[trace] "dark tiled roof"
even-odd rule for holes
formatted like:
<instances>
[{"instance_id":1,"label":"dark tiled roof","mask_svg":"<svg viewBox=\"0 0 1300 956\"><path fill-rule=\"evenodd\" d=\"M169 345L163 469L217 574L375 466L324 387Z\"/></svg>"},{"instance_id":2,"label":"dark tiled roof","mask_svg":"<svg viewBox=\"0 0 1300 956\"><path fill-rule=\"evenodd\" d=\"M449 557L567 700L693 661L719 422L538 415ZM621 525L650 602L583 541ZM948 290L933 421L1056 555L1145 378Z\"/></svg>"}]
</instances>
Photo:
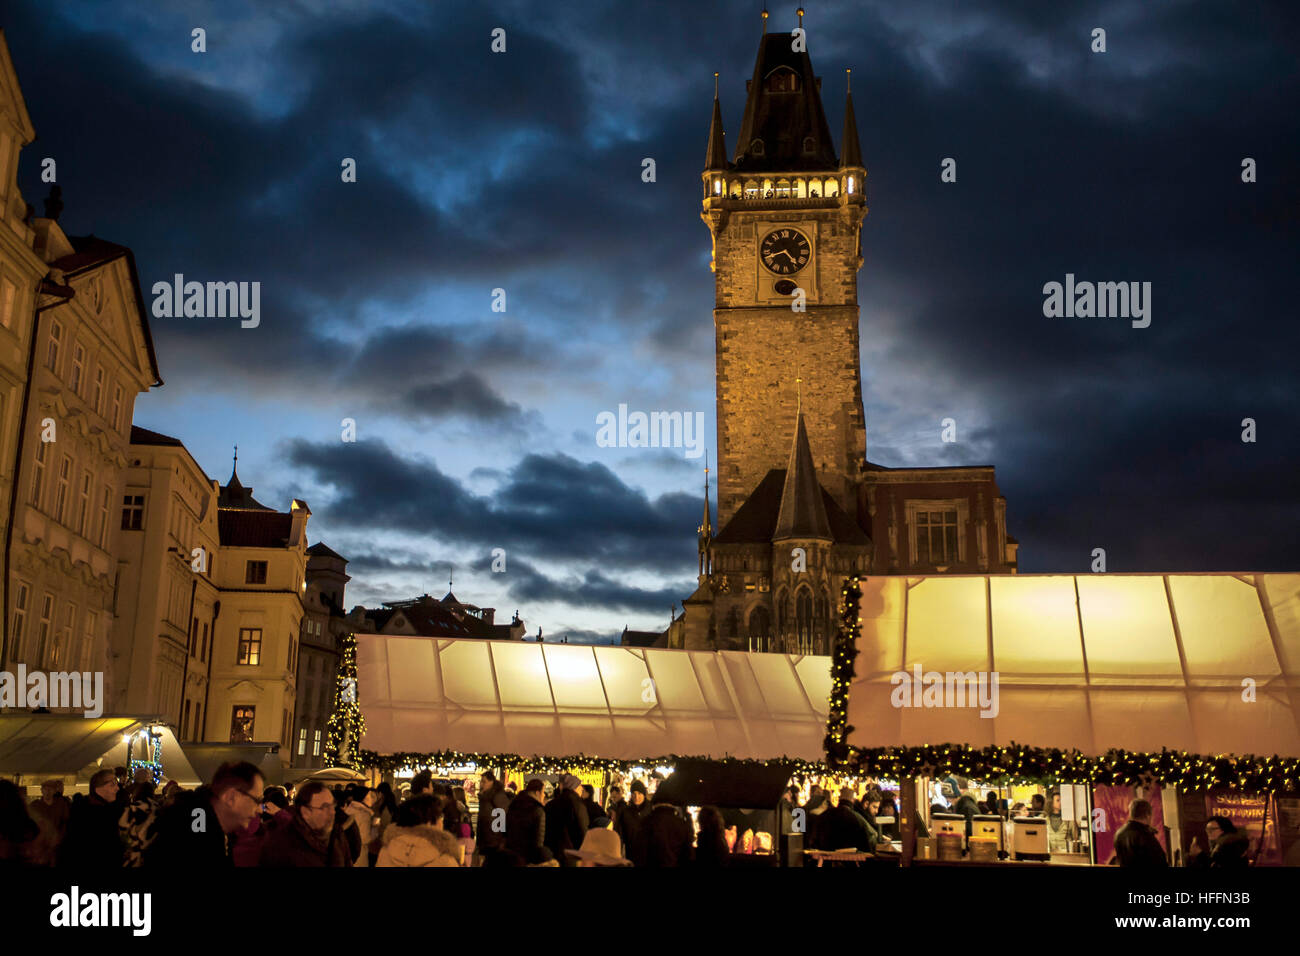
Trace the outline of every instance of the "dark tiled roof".
<instances>
[{"instance_id":1,"label":"dark tiled roof","mask_svg":"<svg viewBox=\"0 0 1300 956\"><path fill-rule=\"evenodd\" d=\"M817 477L807 436L804 417L801 412L797 419L796 430L784 483L777 523L773 536L775 541L795 538L812 539L827 539L831 537L829 523L823 501L823 493Z\"/></svg>"},{"instance_id":2,"label":"dark tiled roof","mask_svg":"<svg viewBox=\"0 0 1300 956\"><path fill-rule=\"evenodd\" d=\"M465 637L484 636L472 625L481 623L474 619L463 621L436 601L429 600L390 608L383 608L367 612L367 616L374 622L377 631L383 630L397 614L401 614L417 635L433 637Z\"/></svg>"},{"instance_id":3,"label":"dark tiled roof","mask_svg":"<svg viewBox=\"0 0 1300 956\"><path fill-rule=\"evenodd\" d=\"M222 487L219 496L218 504L220 508L265 511L269 512L273 510L266 507L252 497L252 488L243 486L239 481L236 470L232 468L232 476L226 486Z\"/></svg>"},{"instance_id":4,"label":"dark tiled roof","mask_svg":"<svg viewBox=\"0 0 1300 956\"><path fill-rule=\"evenodd\" d=\"M131 444L146 445L184 446L179 439L149 430L132 424L130 436Z\"/></svg>"},{"instance_id":5,"label":"dark tiled roof","mask_svg":"<svg viewBox=\"0 0 1300 956\"><path fill-rule=\"evenodd\" d=\"M786 474L786 469L771 469L714 540L719 544L768 544L772 542L776 529ZM869 546L870 539L849 515L844 512L826 490L822 489L822 502L833 540L837 544Z\"/></svg>"},{"instance_id":6,"label":"dark tiled roof","mask_svg":"<svg viewBox=\"0 0 1300 956\"><path fill-rule=\"evenodd\" d=\"M706 171L724 170L728 168L725 145L725 138L719 100L715 94L708 146L706 156Z\"/></svg>"},{"instance_id":7,"label":"dark tiled roof","mask_svg":"<svg viewBox=\"0 0 1300 956\"><path fill-rule=\"evenodd\" d=\"M218 508L219 537L221 546L277 548L286 548L290 536L292 519L290 514L271 511L235 510Z\"/></svg>"},{"instance_id":8,"label":"dark tiled roof","mask_svg":"<svg viewBox=\"0 0 1300 956\"><path fill-rule=\"evenodd\" d=\"M631 631L625 628L622 634L621 646L646 647L653 647L662 635L662 632Z\"/></svg>"},{"instance_id":9,"label":"dark tiled roof","mask_svg":"<svg viewBox=\"0 0 1300 956\"><path fill-rule=\"evenodd\" d=\"M313 556L332 558L346 561L347 560L322 542L318 542L307 549L307 554Z\"/></svg>"},{"instance_id":10,"label":"dark tiled roof","mask_svg":"<svg viewBox=\"0 0 1300 956\"><path fill-rule=\"evenodd\" d=\"M768 171L830 170L839 166L817 86L817 81L807 52L793 52L793 34L778 33L763 35L750 85L740 132L736 142L734 167L741 172ZM798 78L798 89L793 92L769 92L766 88L768 75L782 67L788 67ZM762 155L753 155L749 152L754 139L761 139L764 147ZM814 138L816 148L810 153L804 153L803 144L806 137Z\"/></svg>"}]
</instances>

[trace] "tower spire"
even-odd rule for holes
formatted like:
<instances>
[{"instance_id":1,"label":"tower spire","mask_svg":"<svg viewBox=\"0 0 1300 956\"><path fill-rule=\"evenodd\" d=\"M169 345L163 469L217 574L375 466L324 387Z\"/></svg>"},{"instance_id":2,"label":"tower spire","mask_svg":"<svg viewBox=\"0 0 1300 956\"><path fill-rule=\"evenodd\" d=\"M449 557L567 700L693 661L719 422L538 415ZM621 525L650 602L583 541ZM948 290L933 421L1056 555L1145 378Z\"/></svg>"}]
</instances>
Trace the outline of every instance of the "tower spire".
<instances>
[{"instance_id":1,"label":"tower spire","mask_svg":"<svg viewBox=\"0 0 1300 956\"><path fill-rule=\"evenodd\" d=\"M803 7L799 7L797 10L797 14L799 22L798 25L802 30L802 23L805 12Z\"/></svg>"},{"instance_id":2,"label":"tower spire","mask_svg":"<svg viewBox=\"0 0 1300 956\"><path fill-rule=\"evenodd\" d=\"M728 165L726 155L725 139L718 90L718 80L719 74L715 71L715 92L705 168L706 172L725 171ZM710 187L710 194L713 195L713 187Z\"/></svg>"},{"instance_id":3,"label":"tower spire","mask_svg":"<svg viewBox=\"0 0 1300 956\"><path fill-rule=\"evenodd\" d=\"M851 92L851 69L846 69L846 106L844 128L842 140L842 166L863 168L863 164Z\"/></svg>"},{"instance_id":4,"label":"tower spire","mask_svg":"<svg viewBox=\"0 0 1300 956\"><path fill-rule=\"evenodd\" d=\"M698 529L699 567L699 584L702 586L711 572L711 553L712 535L708 457L706 452L706 457L704 473L704 490L703 521Z\"/></svg>"},{"instance_id":5,"label":"tower spire","mask_svg":"<svg viewBox=\"0 0 1300 956\"><path fill-rule=\"evenodd\" d=\"M765 3L761 14L763 27L763 34L766 35L767 19L768 21L769 14L766 7L766 3Z\"/></svg>"}]
</instances>

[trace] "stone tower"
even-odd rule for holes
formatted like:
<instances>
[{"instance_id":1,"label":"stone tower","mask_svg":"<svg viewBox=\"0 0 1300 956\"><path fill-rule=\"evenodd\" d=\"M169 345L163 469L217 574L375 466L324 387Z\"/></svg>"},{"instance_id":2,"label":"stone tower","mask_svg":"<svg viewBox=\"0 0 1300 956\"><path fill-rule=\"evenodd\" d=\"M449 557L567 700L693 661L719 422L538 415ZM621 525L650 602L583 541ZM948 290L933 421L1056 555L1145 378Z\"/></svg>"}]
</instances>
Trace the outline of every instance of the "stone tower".
<instances>
[{"instance_id":1,"label":"stone tower","mask_svg":"<svg viewBox=\"0 0 1300 956\"><path fill-rule=\"evenodd\" d=\"M837 503L851 516L857 513L857 490L865 457L865 429L860 372L857 273L861 265L860 227L865 213L863 167L851 98L847 102L841 156L837 157L820 98L821 84L801 43L802 34L763 34L732 161L728 161L716 88L703 184L703 217L713 236L718 442L718 526L723 528L771 469L783 468L793 442L800 395L816 474Z\"/></svg>"}]
</instances>

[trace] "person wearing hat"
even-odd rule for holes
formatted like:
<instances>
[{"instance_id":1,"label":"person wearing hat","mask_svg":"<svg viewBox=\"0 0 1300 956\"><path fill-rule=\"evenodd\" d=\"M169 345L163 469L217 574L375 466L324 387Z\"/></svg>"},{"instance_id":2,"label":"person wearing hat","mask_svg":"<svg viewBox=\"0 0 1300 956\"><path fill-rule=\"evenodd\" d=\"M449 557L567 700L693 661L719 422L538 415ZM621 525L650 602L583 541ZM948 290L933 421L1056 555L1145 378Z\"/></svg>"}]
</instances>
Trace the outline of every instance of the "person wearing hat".
<instances>
[{"instance_id":1,"label":"person wearing hat","mask_svg":"<svg viewBox=\"0 0 1300 956\"><path fill-rule=\"evenodd\" d=\"M545 806L545 843L555 858L563 864L568 865L565 850L580 848L589 826L588 813L578 793L580 782L573 774L563 774L551 802Z\"/></svg>"},{"instance_id":2,"label":"person wearing hat","mask_svg":"<svg viewBox=\"0 0 1300 956\"><path fill-rule=\"evenodd\" d=\"M643 781L637 779L630 784L629 800L619 813L615 829L622 841L624 851L634 864L639 866L644 864L644 849L642 835L644 824L651 811L647 796L647 789Z\"/></svg>"}]
</instances>

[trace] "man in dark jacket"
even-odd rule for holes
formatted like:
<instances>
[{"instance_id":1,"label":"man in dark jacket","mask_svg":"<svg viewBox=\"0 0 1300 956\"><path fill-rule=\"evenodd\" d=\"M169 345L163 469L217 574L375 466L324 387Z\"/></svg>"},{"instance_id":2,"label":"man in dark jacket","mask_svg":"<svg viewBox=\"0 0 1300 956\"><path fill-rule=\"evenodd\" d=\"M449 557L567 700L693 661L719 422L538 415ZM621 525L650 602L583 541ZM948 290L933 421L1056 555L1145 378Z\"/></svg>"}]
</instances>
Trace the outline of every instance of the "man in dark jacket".
<instances>
[{"instance_id":1,"label":"man in dark jacket","mask_svg":"<svg viewBox=\"0 0 1300 956\"><path fill-rule=\"evenodd\" d=\"M674 806L666 802L658 802L646 819L643 827L642 838L644 849L642 860L634 865L655 868L684 867L690 866L693 859L694 830L690 823L683 819Z\"/></svg>"},{"instance_id":2,"label":"man in dark jacket","mask_svg":"<svg viewBox=\"0 0 1300 956\"><path fill-rule=\"evenodd\" d=\"M486 771L481 775L478 796L478 808L474 830L475 840L475 865L480 865L485 856L495 850L503 849L505 845L505 835L502 829L506 818L504 813L509 807L511 800L501 783L496 778L492 771ZM495 810L502 810L502 814L495 814ZM494 819L499 822L493 826Z\"/></svg>"},{"instance_id":3,"label":"man in dark jacket","mask_svg":"<svg viewBox=\"0 0 1300 956\"><path fill-rule=\"evenodd\" d=\"M1114 850L1120 867L1159 868L1168 866L1168 860L1151 824L1152 806L1147 800L1137 799L1130 804L1129 819L1116 833L1114 841Z\"/></svg>"},{"instance_id":4,"label":"man in dark jacket","mask_svg":"<svg viewBox=\"0 0 1300 956\"><path fill-rule=\"evenodd\" d=\"M223 763L217 770L210 785L178 794L173 803L158 814L153 838L143 850L143 866L153 868L184 869L221 868L231 866L230 835L246 829L259 812L263 800L264 779L257 765L244 761Z\"/></svg>"},{"instance_id":5,"label":"man in dark jacket","mask_svg":"<svg viewBox=\"0 0 1300 956\"><path fill-rule=\"evenodd\" d=\"M122 808L117 801L120 786L112 769L101 769L91 777L88 797L78 795L71 805L65 839L61 847L60 862L62 866L85 868L119 868L123 866L125 845L119 827Z\"/></svg>"},{"instance_id":6,"label":"man in dark jacket","mask_svg":"<svg viewBox=\"0 0 1300 956\"><path fill-rule=\"evenodd\" d=\"M609 789L608 803L605 815L612 822L614 831L618 832L620 815L627 804L623 796L622 788L617 785L613 785Z\"/></svg>"},{"instance_id":7,"label":"man in dark jacket","mask_svg":"<svg viewBox=\"0 0 1300 956\"><path fill-rule=\"evenodd\" d=\"M587 812L589 827L604 824L597 821L608 821L608 817L605 811L594 798L595 792L594 787L589 784L582 784L580 788L581 799Z\"/></svg>"},{"instance_id":8,"label":"man in dark jacket","mask_svg":"<svg viewBox=\"0 0 1300 956\"><path fill-rule=\"evenodd\" d=\"M620 811L615 828L621 838L625 854L637 865L641 865L644 860L644 844L642 838L644 823L649 816L651 811L644 782L640 780L635 780L631 783L629 800Z\"/></svg>"},{"instance_id":9,"label":"man in dark jacket","mask_svg":"<svg viewBox=\"0 0 1300 956\"><path fill-rule=\"evenodd\" d=\"M300 788L294 798L294 818L291 824L278 829L267 838L260 857L260 867L351 867L353 859L341 827L336 825L336 803L333 795L320 781L309 781Z\"/></svg>"},{"instance_id":10,"label":"man in dark jacket","mask_svg":"<svg viewBox=\"0 0 1300 956\"><path fill-rule=\"evenodd\" d=\"M564 851L568 849L580 849L589 825L588 813L578 793L579 780L571 774L565 774L561 778L551 802L546 805L545 840L547 846L555 857L563 865L572 865Z\"/></svg>"},{"instance_id":11,"label":"man in dark jacket","mask_svg":"<svg viewBox=\"0 0 1300 956\"><path fill-rule=\"evenodd\" d=\"M872 851L878 840L878 835L863 817L853 809L853 790L846 787L841 790L838 804L822 813L818 828L819 847L826 850L835 850L852 848L862 851Z\"/></svg>"},{"instance_id":12,"label":"man in dark jacket","mask_svg":"<svg viewBox=\"0 0 1300 956\"><path fill-rule=\"evenodd\" d=\"M550 849L545 845L546 825L545 812L543 808L544 794L544 783L539 777L528 781L523 792L510 802L506 817L506 849L517 858L516 865L521 862L527 865L541 864L554 858Z\"/></svg>"}]
</instances>

